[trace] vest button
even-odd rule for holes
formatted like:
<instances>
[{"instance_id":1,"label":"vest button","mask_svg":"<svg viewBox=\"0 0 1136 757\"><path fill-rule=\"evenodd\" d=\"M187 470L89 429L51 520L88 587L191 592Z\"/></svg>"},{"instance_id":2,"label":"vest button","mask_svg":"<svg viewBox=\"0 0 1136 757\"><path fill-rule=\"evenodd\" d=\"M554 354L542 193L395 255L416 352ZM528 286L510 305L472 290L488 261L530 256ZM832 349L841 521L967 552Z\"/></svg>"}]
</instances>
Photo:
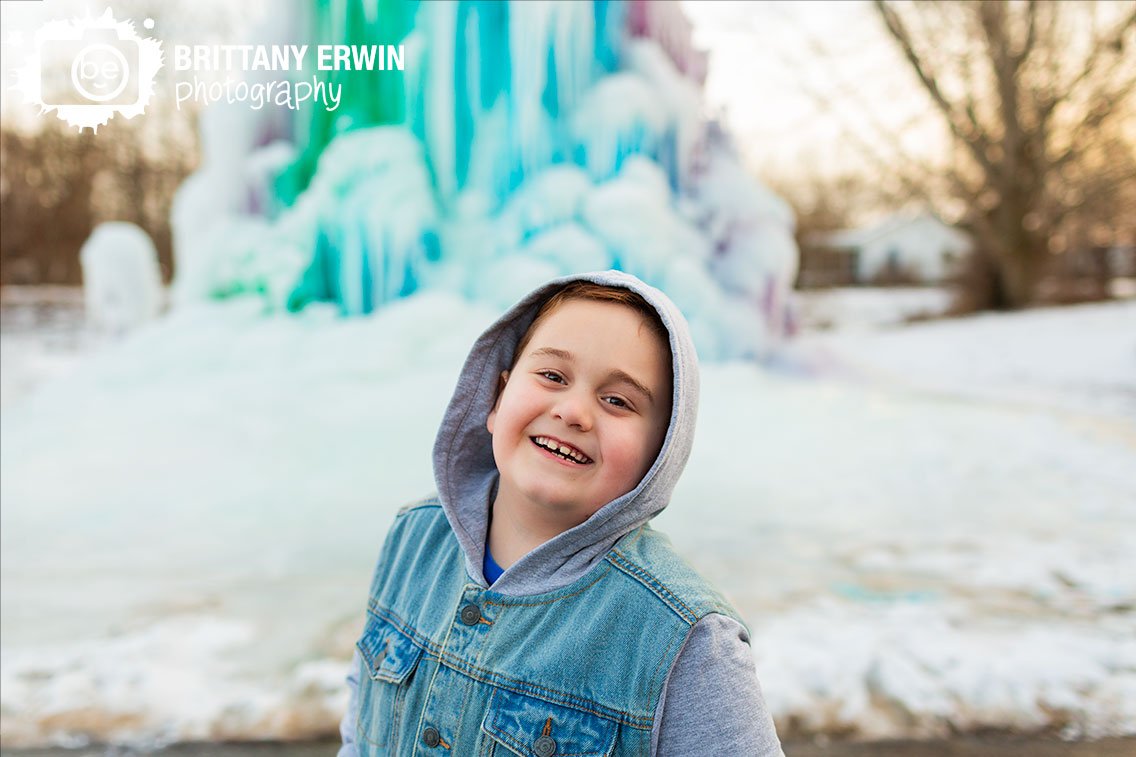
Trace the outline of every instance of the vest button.
<instances>
[{"instance_id":1,"label":"vest button","mask_svg":"<svg viewBox=\"0 0 1136 757\"><path fill-rule=\"evenodd\" d=\"M460 614L460 618L463 623L470 626L477 624L481 619L481 614L479 608L473 604L469 604L461 608Z\"/></svg>"},{"instance_id":2,"label":"vest button","mask_svg":"<svg viewBox=\"0 0 1136 757\"><path fill-rule=\"evenodd\" d=\"M441 739L439 733L434 727L427 727L423 732L423 741L427 747L433 748L439 745Z\"/></svg>"},{"instance_id":3,"label":"vest button","mask_svg":"<svg viewBox=\"0 0 1136 757\"><path fill-rule=\"evenodd\" d=\"M533 750L538 757L551 757L555 754L557 747L555 740L549 736L541 736L533 743Z\"/></svg>"}]
</instances>

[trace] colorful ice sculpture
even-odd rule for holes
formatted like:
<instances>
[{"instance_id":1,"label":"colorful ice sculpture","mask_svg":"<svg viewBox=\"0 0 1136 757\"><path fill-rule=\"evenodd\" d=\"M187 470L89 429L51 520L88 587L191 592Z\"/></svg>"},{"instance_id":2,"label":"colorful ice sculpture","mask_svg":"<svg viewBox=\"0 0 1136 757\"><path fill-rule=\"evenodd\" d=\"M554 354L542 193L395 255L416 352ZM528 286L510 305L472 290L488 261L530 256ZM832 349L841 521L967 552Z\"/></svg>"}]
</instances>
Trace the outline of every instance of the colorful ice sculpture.
<instances>
[{"instance_id":1,"label":"colorful ice sculpture","mask_svg":"<svg viewBox=\"0 0 1136 757\"><path fill-rule=\"evenodd\" d=\"M703 359L761 358L790 328L789 292L798 265L791 213L787 205L746 173L722 128L701 114L706 57L692 46L690 25L676 2L613 0L502 3L485 0L413 3L402 0L324 0L292 31L313 44L403 45L403 71L320 72L344 88L341 108L310 107L282 129L246 106L211 107L203 116L203 167L186 183L175 204L176 301L258 292L272 308L297 310L314 301L334 301L344 315L364 314L418 290L440 288L503 308L538 282L559 274L612 267L629 271L669 293L689 318Z\"/></svg>"}]
</instances>

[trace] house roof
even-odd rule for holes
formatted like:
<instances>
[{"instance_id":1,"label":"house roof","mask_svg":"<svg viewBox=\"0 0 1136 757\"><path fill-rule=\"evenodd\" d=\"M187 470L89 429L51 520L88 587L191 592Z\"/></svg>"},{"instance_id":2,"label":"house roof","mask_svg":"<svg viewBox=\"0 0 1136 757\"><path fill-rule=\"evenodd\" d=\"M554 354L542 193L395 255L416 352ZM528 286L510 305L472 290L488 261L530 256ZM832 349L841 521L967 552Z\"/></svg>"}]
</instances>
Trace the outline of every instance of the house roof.
<instances>
[{"instance_id":1,"label":"house roof","mask_svg":"<svg viewBox=\"0 0 1136 757\"><path fill-rule=\"evenodd\" d=\"M892 234L909 225L929 220L957 234L965 236L965 234L952 225L945 222L929 209L916 212L907 211L893 214L872 225L858 228L837 230L810 235L808 241L813 244L839 250L851 251L862 247L878 239Z\"/></svg>"}]
</instances>

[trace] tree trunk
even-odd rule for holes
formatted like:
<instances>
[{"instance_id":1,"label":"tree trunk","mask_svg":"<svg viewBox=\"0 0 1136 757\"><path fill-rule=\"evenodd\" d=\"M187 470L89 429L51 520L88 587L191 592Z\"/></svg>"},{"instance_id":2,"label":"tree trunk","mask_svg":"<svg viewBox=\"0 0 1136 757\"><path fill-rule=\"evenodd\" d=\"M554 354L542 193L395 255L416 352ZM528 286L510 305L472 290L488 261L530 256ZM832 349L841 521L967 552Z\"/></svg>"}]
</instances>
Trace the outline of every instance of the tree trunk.
<instances>
[{"instance_id":1,"label":"tree trunk","mask_svg":"<svg viewBox=\"0 0 1136 757\"><path fill-rule=\"evenodd\" d=\"M1009 309L1019 309L1031 305L1034 301L1041 275L1041 259L1037 252L1028 248L1020 248L1005 254L998 256L996 269L999 280L997 289L1004 301L998 304Z\"/></svg>"},{"instance_id":2,"label":"tree trunk","mask_svg":"<svg viewBox=\"0 0 1136 757\"><path fill-rule=\"evenodd\" d=\"M1001 218L997 228L999 238L995 241L994 252L995 270L998 280L995 290L1000 296L1001 301L995 306L1011 309L1026 308L1036 301L1038 286L1043 275L1048 251L1048 241L1045 237L1029 232L1022 228L1021 213L1011 212Z\"/></svg>"}]
</instances>

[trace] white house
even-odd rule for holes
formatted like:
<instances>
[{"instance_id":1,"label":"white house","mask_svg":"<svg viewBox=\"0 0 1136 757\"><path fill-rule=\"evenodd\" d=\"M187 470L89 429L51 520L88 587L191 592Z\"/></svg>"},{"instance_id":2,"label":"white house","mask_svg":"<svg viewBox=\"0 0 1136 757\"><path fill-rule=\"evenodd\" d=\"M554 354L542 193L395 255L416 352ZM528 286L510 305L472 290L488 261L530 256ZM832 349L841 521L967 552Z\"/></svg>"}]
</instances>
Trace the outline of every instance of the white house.
<instances>
[{"instance_id":1,"label":"white house","mask_svg":"<svg viewBox=\"0 0 1136 757\"><path fill-rule=\"evenodd\" d=\"M908 277L922 283L939 283L951 277L957 271L959 264L973 251L973 242L967 234L947 224L928 210L914 214L906 213L893 215L870 227L837 231L818 235L813 242L825 248L854 255L855 278L859 282Z\"/></svg>"}]
</instances>

